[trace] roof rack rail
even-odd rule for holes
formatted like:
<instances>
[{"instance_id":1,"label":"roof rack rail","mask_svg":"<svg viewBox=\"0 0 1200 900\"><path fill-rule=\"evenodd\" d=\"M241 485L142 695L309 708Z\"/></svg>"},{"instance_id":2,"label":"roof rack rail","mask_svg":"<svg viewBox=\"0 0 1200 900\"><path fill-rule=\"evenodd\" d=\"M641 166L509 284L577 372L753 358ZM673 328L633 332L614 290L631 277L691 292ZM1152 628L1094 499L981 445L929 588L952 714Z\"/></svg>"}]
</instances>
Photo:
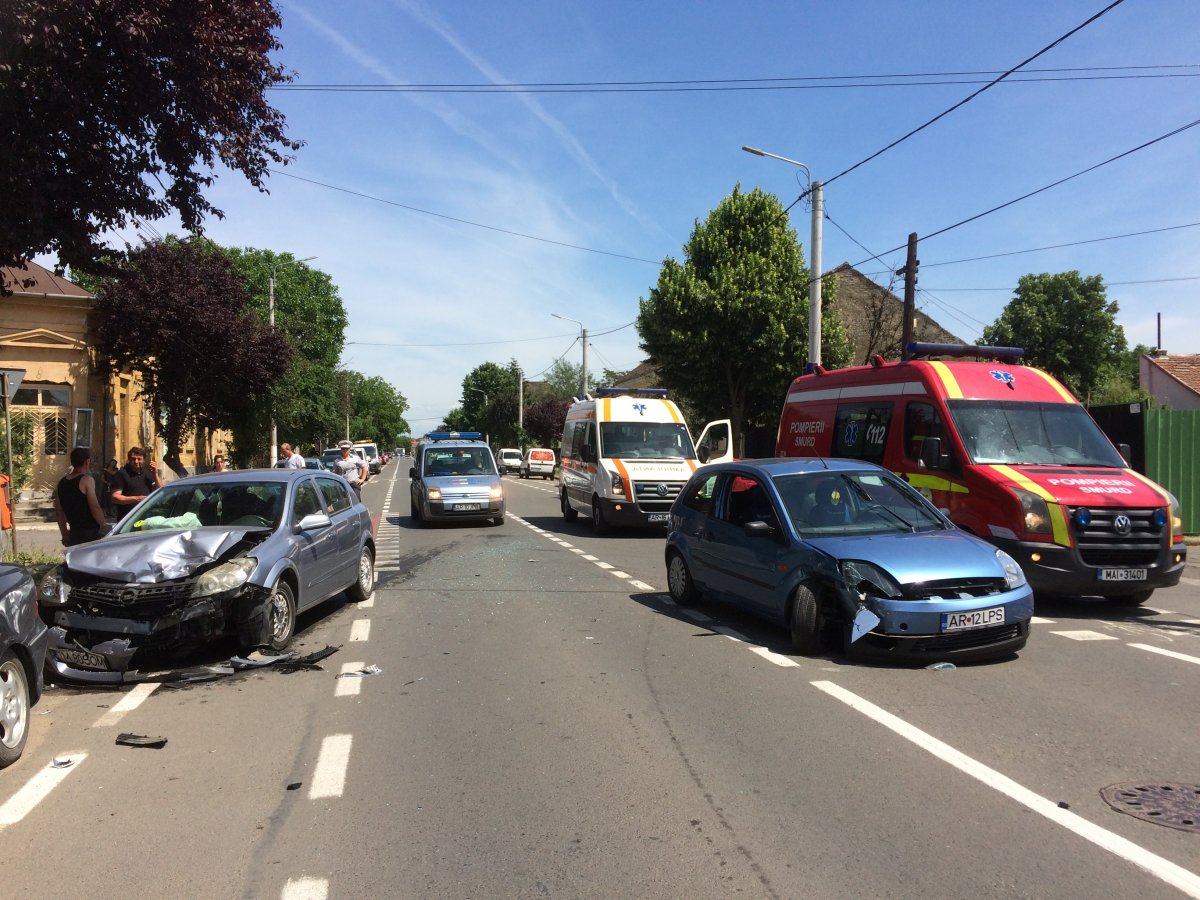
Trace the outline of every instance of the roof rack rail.
<instances>
[{"instance_id":1,"label":"roof rack rail","mask_svg":"<svg viewBox=\"0 0 1200 900\"><path fill-rule=\"evenodd\" d=\"M911 358L938 356L959 358L970 357L981 357L1014 364L1024 356L1023 348L974 345L944 344L919 342L913 342L907 345L906 350Z\"/></svg>"}]
</instances>

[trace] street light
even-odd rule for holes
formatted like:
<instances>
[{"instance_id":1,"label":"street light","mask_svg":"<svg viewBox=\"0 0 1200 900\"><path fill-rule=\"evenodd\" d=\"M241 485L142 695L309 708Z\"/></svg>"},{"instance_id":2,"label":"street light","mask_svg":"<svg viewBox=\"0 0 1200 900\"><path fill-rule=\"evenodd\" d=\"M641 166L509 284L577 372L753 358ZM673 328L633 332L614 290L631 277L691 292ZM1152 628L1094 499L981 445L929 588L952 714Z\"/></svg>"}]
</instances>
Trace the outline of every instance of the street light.
<instances>
[{"instance_id":1,"label":"street light","mask_svg":"<svg viewBox=\"0 0 1200 900\"><path fill-rule=\"evenodd\" d=\"M749 146L742 146L743 150L754 155L776 159L799 167L804 170L809 181L813 200L812 205L811 239L810 243L811 265L809 292L810 305L809 314L809 363L805 370L811 371L821 363L821 321L822 315L821 270L823 210L823 184L813 180L810 169L805 163Z\"/></svg>"},{"instance_id":2,"label":"street light","mask_svg":"<svg viewBox=\"0 0 1200 900\"><path fill-rule=\"evenodd\" d=\"M555 313L551 313L552 317L573 322L579 325L581 330L582 356L582 395L586 396L588 392L587 344L588 346L587 329L578 320Z\"/></svg>"},{"instance_id":3,"label":"street light","mask_svg":"<svg viewBox=\"0 0 1200 900\"><path fill-rule=\"evenodd\" d=\"M269 308L268 323L271 329L274 330L275 308L275 293L276 271L281 263L277 261L273 266L269 282ZM277 429L274 414L273 403L272 405L270 431L270 466L274 467L278 459L278 452ZM301 263L317 259L316 255L301 259L286 261L290 263Z\"/></svg>"},{"instance_id":4,"label":"street light","mask_svg":"<svg viewBox=\"0 0 1200 900\"><path fill-rule=\"evenodd\" d=\"M482 394L484 398L484 411L483 415L485 419L484 423L486 427L486 421L488 398L486 391L468 386L465 386L467 390L477 392ZM490 444L490 434L485 431L485 443Z\"/></svg>"}]
</instances>

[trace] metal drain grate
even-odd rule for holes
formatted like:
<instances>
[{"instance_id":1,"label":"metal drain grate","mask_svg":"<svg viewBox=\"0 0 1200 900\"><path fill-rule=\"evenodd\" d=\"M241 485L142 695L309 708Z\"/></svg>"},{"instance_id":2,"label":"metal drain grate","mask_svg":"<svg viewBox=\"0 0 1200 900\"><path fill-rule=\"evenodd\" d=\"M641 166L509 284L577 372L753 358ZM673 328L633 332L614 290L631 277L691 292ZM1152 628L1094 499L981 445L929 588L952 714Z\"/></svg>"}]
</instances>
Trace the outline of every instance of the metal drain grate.
<instances>
[{"instance_id":1,"label":"metal drain grate","mask_svg":"<svg viewBox=\"0 0 1200 900\"><path fill-rule=\"evenodd\" d=\"M1181 830L1200 833L1200 785L1196 784L1153 782L1135 782L1111 785L1100 790L1101 797L1114 809L1145 821Z\"/></svg>"}]
</instances>

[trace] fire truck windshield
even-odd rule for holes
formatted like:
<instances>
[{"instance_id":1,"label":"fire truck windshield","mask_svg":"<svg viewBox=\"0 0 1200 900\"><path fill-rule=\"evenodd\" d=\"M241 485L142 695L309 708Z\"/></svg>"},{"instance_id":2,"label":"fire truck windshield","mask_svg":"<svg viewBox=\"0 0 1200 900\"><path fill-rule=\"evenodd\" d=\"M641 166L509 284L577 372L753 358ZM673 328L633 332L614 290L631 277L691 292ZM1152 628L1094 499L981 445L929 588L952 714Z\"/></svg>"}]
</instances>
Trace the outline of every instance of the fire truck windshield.
<instances>
[{"instance_id":1,"label":"fire truck windshield","mask_svg":"<svg viewBox=\"0 0 1200 900\"><path fill-rule=\"evenodd\" d=\"M947 408L974 464L1091 466L1125 468L1126 464L1082 406L1077 404L1010 401L947 400Z\"/></svg>"}]
</instances>

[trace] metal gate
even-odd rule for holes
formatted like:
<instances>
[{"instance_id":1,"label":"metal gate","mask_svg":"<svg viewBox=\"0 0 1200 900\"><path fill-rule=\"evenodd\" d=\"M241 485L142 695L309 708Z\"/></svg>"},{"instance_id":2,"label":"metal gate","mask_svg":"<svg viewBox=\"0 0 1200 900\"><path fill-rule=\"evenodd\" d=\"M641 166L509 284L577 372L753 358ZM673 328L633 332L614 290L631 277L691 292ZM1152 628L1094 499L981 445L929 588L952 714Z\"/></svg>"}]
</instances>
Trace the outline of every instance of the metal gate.
<instances>
[{"instance_id":1,"label":"metal gate","mask_svg":"<svg viewBox=\"0 0 1200 900\"><path fill-rule=\"evenodd\" d=\"M1181 410L1147 409L1145 413L1145 475L1172 492L1181 503L1185 534L1200 534L1200 410Z\"/></svg>"}]
</instances>

